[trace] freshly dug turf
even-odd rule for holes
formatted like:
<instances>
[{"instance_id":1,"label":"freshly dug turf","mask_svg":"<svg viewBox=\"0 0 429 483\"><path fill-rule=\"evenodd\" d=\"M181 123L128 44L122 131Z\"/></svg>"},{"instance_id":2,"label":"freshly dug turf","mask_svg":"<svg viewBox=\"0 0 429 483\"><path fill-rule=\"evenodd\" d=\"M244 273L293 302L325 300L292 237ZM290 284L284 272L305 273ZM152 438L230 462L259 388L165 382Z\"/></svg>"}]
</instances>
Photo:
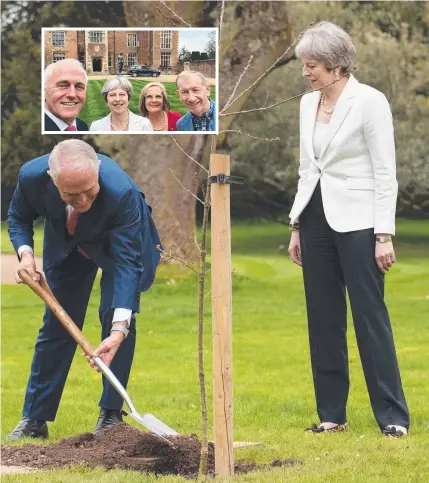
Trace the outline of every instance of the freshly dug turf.
<instances>
[{"instance_id":1,"label":"freshly dug turf","mask_svg":"<svg viewBox=\"0 0 429 483\"><path fill-rule=\"evenodd\" d=\"M86 433L64 439L57 443L48 445L1 446L2 458L2 464L9 466L25 466L35 468L54 468L65 467L75 464L84 464L90 467L103 467L107 469L112 468L162 474L168 474L179 475L190 478L196 477L198 473L201 443L196 435L169 437L167 441L151 433L141 431L129 425L123 423L106 430L97 435ZM235 473L243 473L265 469L271 467L296 464L297 460L275 460L271 464L259 466L252 462L240 461L235 464ZM209 449L208 465L210 474L214 475L214 446L210 442Z\"/></svg>"}]
</instances>

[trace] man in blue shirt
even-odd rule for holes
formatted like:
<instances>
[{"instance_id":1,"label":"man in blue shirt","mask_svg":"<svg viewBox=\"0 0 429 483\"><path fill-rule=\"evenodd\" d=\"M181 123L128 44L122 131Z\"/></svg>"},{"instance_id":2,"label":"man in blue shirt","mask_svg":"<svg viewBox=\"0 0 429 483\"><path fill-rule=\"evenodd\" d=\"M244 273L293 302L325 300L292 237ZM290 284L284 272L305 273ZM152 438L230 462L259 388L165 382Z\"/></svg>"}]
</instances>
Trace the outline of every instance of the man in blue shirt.
<instances>
[{"instance_id":1,"label":"man in blue shirt","mask_svg":"<svg viewBox=\"0 0 429 483\"><path fill-rule=\"evenodd\" d=\"M202 73L195 71L184 71L177 76L176 82L177 92L182 103L190 112L177 121L177 131L216 131L216 105L214 101L209 98L210 92L210 87L205 77Z\"/></svg>"}]
</instances>

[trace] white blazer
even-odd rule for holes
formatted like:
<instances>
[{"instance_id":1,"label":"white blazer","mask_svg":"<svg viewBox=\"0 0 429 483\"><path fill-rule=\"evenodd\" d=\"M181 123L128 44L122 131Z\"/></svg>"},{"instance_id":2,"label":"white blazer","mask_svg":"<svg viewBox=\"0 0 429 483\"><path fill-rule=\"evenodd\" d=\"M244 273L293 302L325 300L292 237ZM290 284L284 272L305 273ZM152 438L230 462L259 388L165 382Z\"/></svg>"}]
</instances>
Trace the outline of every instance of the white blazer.
<instances>
[{"instance_id":1,"label":"white blazer","mask_svg":"<svg viewBox=\"0 0 429 483\"><path fill-rule=\"evenodd\" d=\"M153 129L149 119L135 114L133 112L129 111L130 118L129 123L128 131L153 131ZM90 131L111 131L111 113L109 115L101 119L92 122L90 127Z\"/></svg>"},{"instance_id":2,"label":"white blazer","mask_svg":"<svg viewBox=\"0 0 429 483\"><path fill-rule=\"evenodd\" d=\"M313 134L320 97L319 91L303 96L300 109L300 159L298 188L290 214L291 222L296 221L308 203L320 178L324 211L327 221L334 231L343 232L373 228L375 233L395 234L395 218L397 190L394 137L391 111L387 99L382 93L371 87L360 83L351 75L340 96L330 121L327 136L318 161L313 154Z\"/></svg>"}]
</instances>

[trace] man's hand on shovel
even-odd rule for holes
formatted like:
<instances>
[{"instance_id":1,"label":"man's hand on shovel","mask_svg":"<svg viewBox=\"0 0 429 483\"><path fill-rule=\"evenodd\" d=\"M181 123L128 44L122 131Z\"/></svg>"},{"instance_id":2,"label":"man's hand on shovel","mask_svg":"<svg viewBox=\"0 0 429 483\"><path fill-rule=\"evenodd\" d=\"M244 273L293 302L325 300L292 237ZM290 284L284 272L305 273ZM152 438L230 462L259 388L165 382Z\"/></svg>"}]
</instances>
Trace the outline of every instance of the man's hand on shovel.
<instances>
[{"instance_id":1,"label":"man's hand on shovel","mask_svg":"<svg viewBox=\"0 0 429 483\"><path fill-rule=\"evenodd\" d=\"M95 364L92 358L97 356L101 358L104 363L109 366L121 344L125 337L123 333L119 331L112 331L110 336L103 340L101 344L98 348L93 351L92 357L85 354L82 354L87 360L93 369L94 368L98 373L100 370ZM127 322L124 322L124 326L126 326Z\"/></svg>"},{"instance_id":2,"label":"man's hand on shovel","mask_svg":"<svg viewBox=\"0 0 429 483\"><path fill-rule=\"evenodd\" d=\"M20 284L24 283L19 274L19 270L25 269L31 279L37 282L40 280L40 274L36 270L36 265L35 261L34 256L30 251L25 250L21 255L21 258L17 267L14 274L15 279L16 283Z\"/></svg>"}]
</instances>

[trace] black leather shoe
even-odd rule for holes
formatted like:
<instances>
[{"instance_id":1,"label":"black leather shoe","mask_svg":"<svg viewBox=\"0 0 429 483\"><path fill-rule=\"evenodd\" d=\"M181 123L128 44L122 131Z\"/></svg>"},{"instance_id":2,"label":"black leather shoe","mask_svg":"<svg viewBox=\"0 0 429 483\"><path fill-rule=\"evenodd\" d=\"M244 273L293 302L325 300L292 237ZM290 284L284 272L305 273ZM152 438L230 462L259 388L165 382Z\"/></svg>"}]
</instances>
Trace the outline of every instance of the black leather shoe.
<instances>
[{"instance_id":1,"label":"black leather shoe","mask_svg":"<svg viewBox=\"0 0 429 483\"><path fill-rule=\"evenodd\" d=\"M344 432L348 431L348 425L347 423L341 424L339 424L332 428L326 429L323 425L319 425L319 427L317 424L313 423L311 427L305 429L306 432L318 433L327 432Z\"/></svg>"},{"instance_id":2,"label":"black leather shoe","mask_svg":"<svg viewBox=\"0 0 429 483\"><path fill-rule=\"evenodd\" d=\"M45 421L41 420L35 420L25 417L22 418L22 419L13 431L7 436L6 440L17 440L24 437L37 438L47 439L49 436L48 431L48 427Z\"/></svg>"},{"instance_id":3,"label":"black leather shoe","mask_svg":"<svg viewBox=\"0 0 429 483\"><path fill-rule=\"evenodd\" d=\"M115 426L123 422L123 418L122 415L121 410L113 410L101 408L99 417L95 428L93 433L96 434L110 427Z\"/></svg>"},{"instance_id":4,"label":"black leather shoe","mask_svg":"<svg viewBox=\"0 0 429 483\"><path fill-rule=\"evenodd\" d=\"M393 425L390 425L382 429L382 432L385 437L392 437L399 438L407 436L406 428L404 428L404 430L399 429Z\"/></svg>"}]
</instances>

